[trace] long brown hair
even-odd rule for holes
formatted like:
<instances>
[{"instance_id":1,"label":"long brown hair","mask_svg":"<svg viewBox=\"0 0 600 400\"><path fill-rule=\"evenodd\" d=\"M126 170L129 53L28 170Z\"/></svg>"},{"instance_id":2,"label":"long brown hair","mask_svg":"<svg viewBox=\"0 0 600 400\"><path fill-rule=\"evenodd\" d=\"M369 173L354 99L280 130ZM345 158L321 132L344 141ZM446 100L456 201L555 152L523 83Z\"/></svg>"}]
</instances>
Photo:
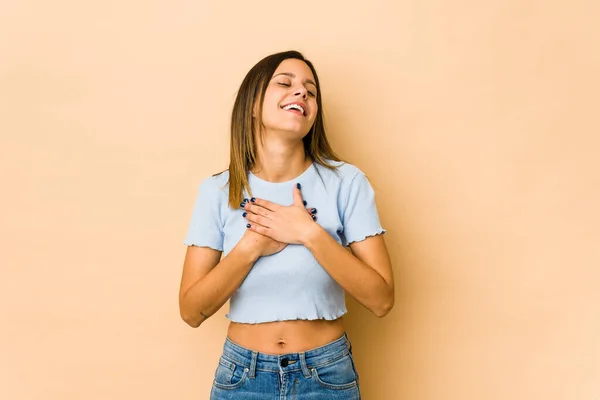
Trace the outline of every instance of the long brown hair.
<instances>
[{"instance_id":1,"label":"long brown hair","mask_svg":"<svg viewBox=\"0 0 600 400\"><path fill-rule=\"evenodd\" d=\"M257 161L256 136L260 133L256 131L256 126L262 126L262 113L264 96L270 80L275 71L282 61L289 59L297 59L306 63L311 70L314 76L318 94L316 98L318 108L315 121L309 132L303 139L305 153L312 161L335 171L336 167L328 164L326 160L342 161L335 153L328 142L325 131L322 108L322 98L319 79L313 64L298 51L286 51L267 56L257 63L246 75L240 87L234 103L231 119L230 159L229 170L229 207L238 208L243 199L243 191L245 190L251 195L248 179L248 173ZM258 101L258 111L255 119L253 117L253 108Z\"/></svg>"}]
</instances>

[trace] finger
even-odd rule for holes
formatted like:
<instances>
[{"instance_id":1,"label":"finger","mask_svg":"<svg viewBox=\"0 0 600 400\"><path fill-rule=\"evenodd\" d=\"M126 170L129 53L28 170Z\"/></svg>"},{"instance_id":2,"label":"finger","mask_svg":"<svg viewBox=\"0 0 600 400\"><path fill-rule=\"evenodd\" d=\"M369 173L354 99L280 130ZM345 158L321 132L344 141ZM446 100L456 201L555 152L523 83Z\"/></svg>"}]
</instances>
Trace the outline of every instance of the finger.
<instances>
[{"instance_id":1,"label":"finger","mask_svg":"<svg viewBox=\"0 0 600 400\"><path fill-rule=\"evenodd\" d=\"M241 215L252 224L258 224L265 227L270 227L270 224L271 220L267 218L260 215L255 214L251 212L245 212Z\"/></svg>"},{"instance_id":2,"label":"finger","mask_svg":"<svg viewBox=\"0 0 600 400\"><path fill-rule=\"evenodd\" d=\"M270 210L261 206L256 205L252 203L246 203L244 207L243 206L244 210L248 211L257 215L260 215L264 217L269 217L269 216L273 211Z\"/></svg>"},{"instance_id":3,"label":"finger","mask_svg":"<svg viewBox=\"0 0 600 400\"><path fill-rule=\"evenodd\" d=\"M301 191L301 187L300 183L297 183L293 190L293 204L297 206L302 206L303 208L305 204L304 204Z\"/></svg>"},{"instance_id":4,"label":"finger","mask_svg":"<svg viewBox=\"0 0 600 400\"><path fill-rule=\"evenodd\" d=\"M246 226L246 228L253 231L265 236L270 237L269 234L269 228L267 228L258 224L254 224L248 223Z\"/></svg>"},{"instance_id":5,"label":"finger","mask_svg":"<svg viewBox=\"0 0 600 400\"><path fill-rule=\"evenodd\" d=\"M317 214L317 209L315 208L309 208L304 210L306 210L306 211L309 215L313 215Z\"/></svg>"},{"instance_id":6,"label":"finger","mask_svg":"<svg viewBox=\"0 0 600 400\"><path fill-rule=\"evenodd\" d=\"M258 205L258 206L262 207L271 211L276 211L276 209L280 206L272 202L262 199L252 197L250 200L250 204Z\"/></svg>"}]
</instances>

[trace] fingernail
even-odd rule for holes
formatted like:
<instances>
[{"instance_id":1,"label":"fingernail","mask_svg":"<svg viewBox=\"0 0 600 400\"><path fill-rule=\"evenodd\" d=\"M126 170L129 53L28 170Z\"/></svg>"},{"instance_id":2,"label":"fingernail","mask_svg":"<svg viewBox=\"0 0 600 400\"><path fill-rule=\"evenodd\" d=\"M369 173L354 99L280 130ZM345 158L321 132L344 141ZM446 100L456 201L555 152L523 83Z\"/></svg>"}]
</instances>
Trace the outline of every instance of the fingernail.
<instances>
[{"instance_id":1,"label":"fingernail","mask_svg":"<svg viewBox=\"0 0 600 400\"><path fill-rule=\"evenodd\" d=\"M243 208L245 207L246 203L246 201L245 203L244 201L240 203L240 207Z\"/></svg>"},{"instance_id":2,"label":"fingernail","mask_svg":"<svg viewBox=\"0 0 600 400\"><path fill-rule=\"evenodd\" d=\"M303 200L304 207L305 206L307 205L307 201Z\"/></svg>"},{"instance_id":3,"label":"fingernail","mask_svg":"<svg viewBox=\"0 0 600 400\"><path fill-rule=\"evenodd\" d=\"M311 215L312 218L315 222L317 219L318 218L314 215Z\"/></svg>"},{"instance_id":4,"label":"fingernail","mask_svg":"<svg viewBox=\"0 0 600 400\"><path fill-rule=\"evenodd\" d=\"M249 228L252 226L249 224L247 224L246 227Z\"/></svg>"},{"instance_id":5,"label":"fingernail","mask_svg":"<svg viewBox=\"0 0 600 400\"><path fill-rule=\"evenodd\" d=\"M301 189L301 184L299 183L297 183L296 186L298 189Z\"/></svg>"},{"instance_id":6,"label":"fingernail","mask_svg":"<svg viewBox=\"0 0 600 400\"><path fill-rule=\"evenodd\" d=\"M312 214L316 214L317 213L317 209L316 208L312 208L311 211Z\"/></svg>"},{"instance_id":7,"label":"fingernail","mask_svg":"<svg viewBox=\"0 0 600 400\"><path fill-rule=\"evenodd\" d=\"M247 213L245 212L243 212L242 217L246 217Z\"/></svg>"},{"instance_id":8,"label":"fingernail","mask_svg":"<svg viewBox=\"0 0 600 400\"><path fill-rule=\"evenodd\" d=\"M256 199L253 197L249 200L254 203Z\"/></svg>"}]
</instances>

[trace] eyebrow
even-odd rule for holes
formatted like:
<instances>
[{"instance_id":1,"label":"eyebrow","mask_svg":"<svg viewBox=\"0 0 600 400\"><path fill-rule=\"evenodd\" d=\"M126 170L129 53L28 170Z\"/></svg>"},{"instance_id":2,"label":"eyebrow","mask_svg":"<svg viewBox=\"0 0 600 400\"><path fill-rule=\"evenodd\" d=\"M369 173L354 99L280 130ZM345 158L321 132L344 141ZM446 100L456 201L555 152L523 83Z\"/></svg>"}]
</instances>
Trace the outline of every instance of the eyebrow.
<instances>
[{"instance_id":1,"label":"eyebrow","mask_svg":"<svg viewBox=\"0 0 600 400\"><path fill-rule=\"evenodd\" d=\"M283 72L276 75L274 75L272 79L280 75L285 75L292 78L296 78L296 75L292 73L287 72ZM314 81L310 79L306 79L305 82L314 85L315 87L317 86L315 82Z\"/></svg>"}]
</instances>

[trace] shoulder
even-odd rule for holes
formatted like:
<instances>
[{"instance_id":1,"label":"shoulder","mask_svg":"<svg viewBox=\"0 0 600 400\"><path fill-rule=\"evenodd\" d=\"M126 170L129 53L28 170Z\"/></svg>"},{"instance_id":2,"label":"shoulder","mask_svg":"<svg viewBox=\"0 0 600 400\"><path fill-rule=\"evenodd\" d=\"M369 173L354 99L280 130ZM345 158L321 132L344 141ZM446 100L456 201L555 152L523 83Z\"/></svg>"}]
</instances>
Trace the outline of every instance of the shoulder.
<instances>
[{"instance_id":1,"label":"shoulder","mask_svg":"<svg viewBox=\"0 0 600 400\"><path fill-rule=\"evenodd\" d=\"M320 174L324 174L326 176L334 176L338 179L343 182L349 182L358 176L365 175L361 169L354 165L348 162L340 161L326 160L327 165L333 168L327 167L317 163L315 165Z\"/></svg>"},{"instance_id":2,"label":"shoulder","mask_svg":"<svg viewBox=\"0 0 600 400\"><path fill-rule=\"evenodd\" d=\"M228 187L229 177L229 171L225 169L225 171L209 176L203 179L200 184L199 187L200 192L205 195L219 197L223 196L227 197L229 191Z\"/></svg>"}]
</instances>

